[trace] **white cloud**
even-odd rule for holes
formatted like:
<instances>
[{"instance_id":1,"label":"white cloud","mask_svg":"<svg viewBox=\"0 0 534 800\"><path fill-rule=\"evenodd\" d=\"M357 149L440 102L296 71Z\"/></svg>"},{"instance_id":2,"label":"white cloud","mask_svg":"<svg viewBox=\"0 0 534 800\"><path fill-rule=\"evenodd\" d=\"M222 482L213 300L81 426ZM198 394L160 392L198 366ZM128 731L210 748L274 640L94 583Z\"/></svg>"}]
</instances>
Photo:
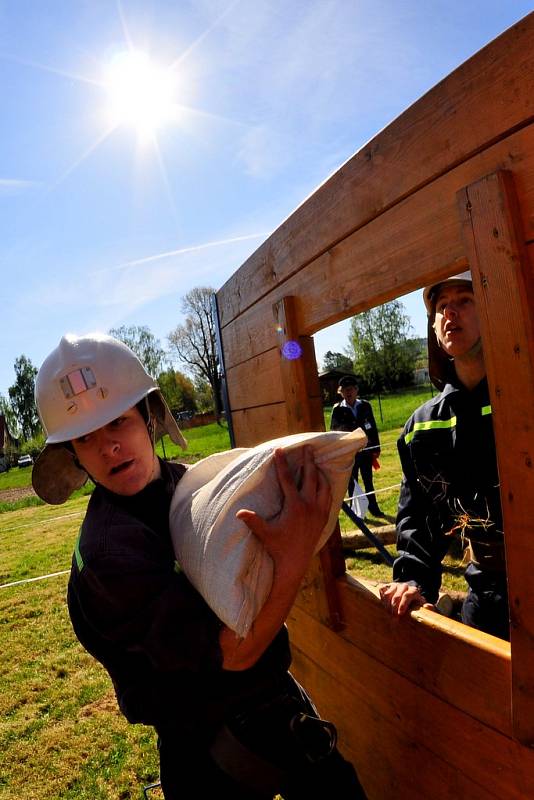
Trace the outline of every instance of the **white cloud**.
<instances>
[{"instance_id":1,"label":"white cloud","mask_svg":"<svg viewBox=\"0 0 534 800\"><path fill-rule=\"evenodd\" d=\"M26 302L38 304L49 312L55 308L80 308L80 317L99 314L106 309L113 316L127 317L139 309L161 298L176 296L177 300L190 289L204 283L219 288L222 284L269 233L258 233L227 237L223 239L134 259L126 260L114 266L91 269L84 264L71 271L68 282L60 279L52 284L49 280L46 286L41 286L33 298L26 296Z\"/></svg>"}]
</instances>

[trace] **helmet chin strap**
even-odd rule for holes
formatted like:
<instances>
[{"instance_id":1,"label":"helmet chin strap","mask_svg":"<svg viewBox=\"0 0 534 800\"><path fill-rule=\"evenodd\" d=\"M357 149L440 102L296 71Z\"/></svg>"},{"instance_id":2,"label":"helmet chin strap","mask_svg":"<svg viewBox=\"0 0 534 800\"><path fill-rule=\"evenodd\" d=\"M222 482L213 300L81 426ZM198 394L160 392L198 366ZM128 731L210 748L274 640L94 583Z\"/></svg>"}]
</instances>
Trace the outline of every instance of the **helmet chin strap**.
<instances>
[{"instance_id":1,"label":"helmet chin strap","mask_svg":"<svg viewBox=\"0 0 534 800\"><path fill-rule=\"evenodd\" d=\"M145 399L145 404L147 416L147 429L152 446L153 451L155 454L156 438L156 428L155 417L151 411L149 402L147 394L144 399Z\"/></svg>"},{"instance_id":2,"label":"helmet chin strap","mask_svg":"<svg viewBox=\"0 0 534 800\"><path fill-rule=\"evenodd\" d=\"M482 341L480 336L477 341L473 345L466 354L466 356L472 358L477 356L481 353L482 349Z\"/></svg>"}]
</instances>

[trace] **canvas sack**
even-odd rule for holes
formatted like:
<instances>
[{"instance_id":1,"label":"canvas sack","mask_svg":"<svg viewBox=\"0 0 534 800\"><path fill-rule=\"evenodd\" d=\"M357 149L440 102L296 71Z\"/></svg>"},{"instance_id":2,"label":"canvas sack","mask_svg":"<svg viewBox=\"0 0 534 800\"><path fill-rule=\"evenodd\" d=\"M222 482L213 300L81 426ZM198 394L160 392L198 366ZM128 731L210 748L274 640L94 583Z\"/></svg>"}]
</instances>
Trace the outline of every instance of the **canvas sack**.
<instances>
[{"instance_id":1,"label":"canvas sack","mask_svg":"<svg viewBox=\"0 0 534 800\"><path fill-rule=\"evenodd\" d=\"M352 470L356 453L366 444L367 438L360 428L351 432L335 431L297 434L266 442L253 448L236 449L213 455L189 467L177 486L170 506L170 530L177 560L189 579L220 619L240 636L245 637L268 596L273 581L273 562L263 545L242 521L236 518L236 512L244 508L254 511L267 520L275 518L282 508L282 495L272 455L275 449L281 447L285 452L291 472L298 482L303 466L303 445L312 446L315 462L328 480L332 494L330 513L318 543L317 551L323 546L333 531Z\"/></svg>"}]
</instances>

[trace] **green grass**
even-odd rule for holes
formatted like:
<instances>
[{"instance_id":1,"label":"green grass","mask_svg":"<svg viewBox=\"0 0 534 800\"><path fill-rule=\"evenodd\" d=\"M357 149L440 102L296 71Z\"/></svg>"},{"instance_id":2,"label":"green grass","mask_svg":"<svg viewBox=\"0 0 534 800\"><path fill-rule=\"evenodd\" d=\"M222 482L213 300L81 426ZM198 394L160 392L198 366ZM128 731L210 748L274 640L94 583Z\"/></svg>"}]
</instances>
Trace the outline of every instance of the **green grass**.
<instances>
[{"instance_id":1,"label":"green grass","mask_svg":"<svg viewBox=\"0 0 534 800\"><path fill-rule=\"evenodd\" d=\"M430 399L437 392L429 384L402 390L394 394L365 397L371 404L379 432L389 431L395 428L401 429L413 411L420 405ZM324 408L325 420L325 428L329 429L332 406L328 406Z\"/></svg>"},{"instance_id":2,"label":"green grass","mask_svg":"<svg viewBox=\"0 0 534 800\"><path fill-rule=\"evenodd\" d=\"M0 589L0 751L0 797L4 800L49 800L93 798L142 798L142 786L154 780L158 773L155 737L151 730L127 724L117 710L109 678L101 667L81 648L72 631L65 604L67 574L44 580ZM44 506L5 513L0 518L1 584L68 569L75 540L89 498L80 496L61 507Z\"/></svg>"},{"instance_id":3,"label":"green grass","mask_svg":"<svg viewBox=\"0 0 534 800\"><path fill-rule=\"evenodd\" d=\"M223 422L220 426L216 423L184 430L183 432L188 444L187 450L183 451L180 447L172 442L169 437L165 436L162 443L158 441L157 450L159 455L163 457L163 446L167 458L174 459L179 461L190 462L204 458L213 453L229 449L231 447L227 424Z\"/></svg>"},{"instance_id":4,"label":"green grass","mask_svg":"<svg viewBox=\"0 0 534 800\"><path fill-rule=\"evenodd\" d=\"M14 467L8 471L0 474L0 490L15 488L27 487L31 485L31 481L32 467L27 466L22 468Z\"/></svg>"},{"instance_id":5,"label":"green grass","mask_svg":"<svg viewBox=\"0 0 534 800\"><path fill-rule=\"evenodd\" d=\"M348 572L356 578L361 577L370 580L387 583L391 581L391 569L373 546L366 550L354 551L353 555L346 553L346 567ZM463 576L466 565L462 564L462 553L453 545L450 553L446 557L443 563L442 592L466 592L466 584ZM396 548L393 544L385 547L394 558L397 553Z\"/></svg>"}]
</instances>

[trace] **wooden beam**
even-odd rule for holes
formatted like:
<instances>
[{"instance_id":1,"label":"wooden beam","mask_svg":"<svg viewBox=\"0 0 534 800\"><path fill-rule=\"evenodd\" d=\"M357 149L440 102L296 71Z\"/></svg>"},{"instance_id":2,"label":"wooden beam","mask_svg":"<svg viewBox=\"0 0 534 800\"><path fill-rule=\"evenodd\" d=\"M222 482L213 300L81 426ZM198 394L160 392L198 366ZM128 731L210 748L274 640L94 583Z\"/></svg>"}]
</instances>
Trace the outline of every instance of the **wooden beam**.
<instances>
[{"instance_id":1,"label":"wooden beam","mask_svg":"<svg viewBox=\"0 0 534 800\"><path fill-rule=\"evenodd\" d=\"M534 238L534 124L444 175L351 235L299 271L289 279L271 288L270 293L222 330L227 369L277 346L277 334L271 322L271 306L286 295L298 296L299 330L301 335L309 335L340 320L466 268L465 247L457 214L456 192L497 168L513 169L516 176L524 228L530 238Z\"/></svg>"},{"instance_id":2,"label":"wooden beam","mask_svg":"<svg viewBox=\"0 0 534 800\"><path fill-rule=\"evenodd\" d=\"M312 337L300 337L297 316L297 302L295 298L285 296L273 305L273 313L278 344L280 374L287 415L288 429L292 433L324 430L324 418L322 414L317 415L309 402L309 396L321 397Z\"/></svg>"},{"instance_id":3,"label":"wooden beam","mask_svg":"<svg viewBox=\"0 0 534 800\"><path fill-rule=\"evenodd\" d=\"M516 737L525 744L534 745L534 582L532 578L534 559L534 519L532 513L534 485L534 275L526 250L512 173L500 171L478 181L459 193L458 200L480 318L485 360L490 388L501 488L511 620L513 730Z\"/></svg>"},{"instance_id":4,"label":"wooden beam","mask_svg":"<svg viewBox=\"0 0 534 800\"><path fill-rule=\"evenodd\" d=\"M288 431L292 433L324 430L324 421L313 341L310 337L299 336L298 305L295 297L282 297L272 308L279 348L279 365L286 410ZM341 544L338 536L321 550L319 558L313 560L300 593L300 601L306 603L316 617L337 631L341 626L341 619L335 581L339 571ZM337 540L337 553L335 545Z\"/></svg>"}]
</instances>

